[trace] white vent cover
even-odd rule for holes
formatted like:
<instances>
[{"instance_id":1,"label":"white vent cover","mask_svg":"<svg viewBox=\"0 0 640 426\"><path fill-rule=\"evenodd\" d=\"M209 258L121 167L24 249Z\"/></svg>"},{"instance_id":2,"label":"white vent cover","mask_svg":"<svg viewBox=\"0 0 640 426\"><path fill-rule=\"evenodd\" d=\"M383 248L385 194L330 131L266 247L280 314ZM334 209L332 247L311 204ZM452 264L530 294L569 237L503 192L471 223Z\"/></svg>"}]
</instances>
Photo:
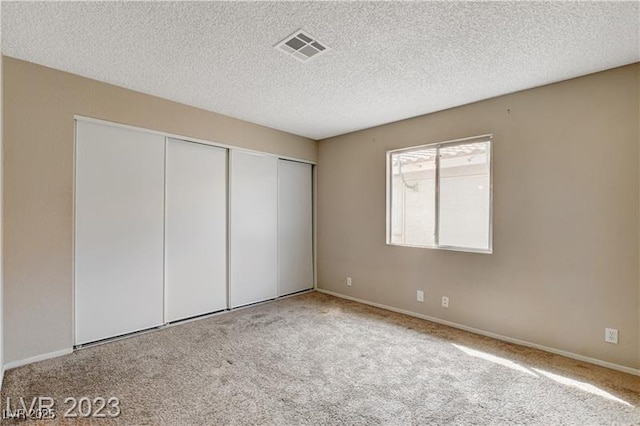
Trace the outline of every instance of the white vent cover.
<instances>
[{"instance_id":1,"label":"white vent cover","mask_svg":"<svg viewBox=\"0 0 640 426\"><path fill-rule=\"evenodd\" d=\"M302 30L298 30L278 43L275 48L293 57L302 62L306 62L327 52L329 49L325 44L320 42L308 33Z\"/></svg>"}]
</instances>

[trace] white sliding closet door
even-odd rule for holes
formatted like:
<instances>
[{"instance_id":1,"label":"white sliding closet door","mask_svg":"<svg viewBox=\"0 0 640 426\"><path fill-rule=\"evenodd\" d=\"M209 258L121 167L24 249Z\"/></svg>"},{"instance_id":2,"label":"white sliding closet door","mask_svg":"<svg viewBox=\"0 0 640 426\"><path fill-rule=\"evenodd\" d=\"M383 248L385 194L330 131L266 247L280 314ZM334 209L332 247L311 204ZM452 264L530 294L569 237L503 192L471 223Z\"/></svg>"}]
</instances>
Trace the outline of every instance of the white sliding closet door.
<instances>
[{"instance_id":1,"label":"white sliding closet door","mask_svg":"<svg viewBox=\"0 0 640 426\"><path fill-rule=\"evenodd\" d=\"M227 155L225 149L167 138L166 181L166 222L165 235L166 321L170 322L227 308L227 293L226 278L227 258L226 253L227 241L227 187L226 183Z\"/></svg>"},{"instance_id":2,"label":"white sliding closet door","mask_svg":"<svg viewBox=\"0 0 640 426\"><path fill-rule=\"evenodd\" d=\"M76 190L75 269L75 344L82 344L157 326L163 323L163 249L164 209L164 137L153 134L78 120L76 128Z\"/></svg>"},{"instance_id":3,"label":"white sliding closet door","mask_svg":"<svg viewBox=\"0 0 640 426\"><path fill-rule=\"evenodd\" d=\"M278 260L277 222L278 158L234 150L230 150L230 306L235 307L277 297L278 293L277 270Z\"/></svg>"},{"instance_id":4,"label":"white sliding closet door","mask_svg":"<svg viewBox=\"0 0 640 426\"><path fill-rule=\"evenodd\" d=\"M312 165L284 160L279 160L278 165L278 236L279 248L278 253L279 261L279 295L285 295L300 291L309 289L313 287L313 274L312 187Z\"/></svg>"}]
</instances>

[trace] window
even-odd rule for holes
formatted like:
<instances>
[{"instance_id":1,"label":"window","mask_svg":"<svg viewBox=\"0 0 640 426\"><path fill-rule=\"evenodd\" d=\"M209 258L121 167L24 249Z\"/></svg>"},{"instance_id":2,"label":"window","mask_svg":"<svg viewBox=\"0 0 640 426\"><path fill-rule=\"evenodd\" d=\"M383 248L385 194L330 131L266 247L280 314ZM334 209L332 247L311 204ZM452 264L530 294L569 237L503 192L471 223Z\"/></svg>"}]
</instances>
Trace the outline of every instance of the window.
<instances>
[{"instance_id":1,"label":"window","mask_svg":"<svg viewBox=\"0 0 640 426\"><path fill-rule=\"evenodd\" d=\"M483 136L397 150L387 151L387 244L488 253L492 253L492 186L491 163L491 135Z\"/></svg>"}]
</instances>

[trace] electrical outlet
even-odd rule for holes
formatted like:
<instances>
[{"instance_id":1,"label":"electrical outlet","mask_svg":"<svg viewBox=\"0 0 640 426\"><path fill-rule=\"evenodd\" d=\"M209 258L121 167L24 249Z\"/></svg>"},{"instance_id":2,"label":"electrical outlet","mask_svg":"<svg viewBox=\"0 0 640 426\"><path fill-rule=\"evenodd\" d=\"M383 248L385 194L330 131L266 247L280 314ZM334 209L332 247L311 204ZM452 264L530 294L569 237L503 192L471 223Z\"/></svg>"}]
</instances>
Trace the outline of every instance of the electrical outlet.
<instances>
[{"instance_id":1,"label":"electrical outlet","mask_svg":"<svg viewBox=\"0 0 640 426\"><path fill-rule=\"evenodd\" d=\"M417 294L416 299L418 302L424 302L424 292L421 290L417 290Z\"/></svg>"},{"instance_id":2,"label":"electrical outlet","mask_svg":"<svg viewBox=\"0 0 640 426\"><path fill-rule=\"evenodd\" d=\"M618 344L618 329L609 328L605 328L605 342L614 344Z\"/></svg>"},{"instance_id":3,"label":"electrical outlet","mask_svg":"<svg viewBox=\"0 0 640 426\"><path fill-rule=\"evenodd\" d=\"M348 286L352 286L352 279L351 277L347 277L346 281L346 285Z\"/></svg>"},{"instance_id":4,"label":"electrical outlet","mask_svg":"<svg viewBox=\"0 0 640 426\"><path fill-rule=\"evenodd\" d=\"M449 298L445 296L443 296L442 299L442 307L447 308L449 307Z\"/></svg>"}]
</instances>

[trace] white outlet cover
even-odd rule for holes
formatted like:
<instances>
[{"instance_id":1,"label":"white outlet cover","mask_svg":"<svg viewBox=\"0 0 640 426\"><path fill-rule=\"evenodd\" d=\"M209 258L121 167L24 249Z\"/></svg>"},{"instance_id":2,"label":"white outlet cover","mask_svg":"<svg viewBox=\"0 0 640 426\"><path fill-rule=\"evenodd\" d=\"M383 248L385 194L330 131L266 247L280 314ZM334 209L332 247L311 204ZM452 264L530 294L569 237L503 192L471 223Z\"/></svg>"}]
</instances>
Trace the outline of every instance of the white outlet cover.
<instances>
[{"instance_id":1,"label":"white outlet cover","mask_svg":"<svg viewBox=\"0 0 640 426\"><path fill-rule=\"evenodd\" d=\"M609 328L605 328L605 342L609 343L618 344L618 329Z\"/></svg>"},{"instance_id":2,"label":"white outlet cover","mask_svg":"<svg viewBox=\"0 0 640 426\"><path fill-rule=\"evenodd\" d=\"M448 308L449 306L449 298L445 296L443 296L442 299L442 307Z\"/></svg>"},{"instance_id":3,"label":"white outlet cover","mask_svg":"<svg viewBox=\"0 0 640 426\"><path fill-rule=\"evenodd\" d=\"M418 302L424 302L424 292L421 290L417 290L417 294L416 299Z\"/></svg>"},{"instance_id":4,"label":"white outlet cover","mask_svg":"<svg viewBox=\"0 0 640 426\"><path fill-rule=\"evenodd\" d=\"M347 286L351 286L352 284L352 279L351 277L347 277L347 278L346 282Z\"/></svg>"}]
</instances>

